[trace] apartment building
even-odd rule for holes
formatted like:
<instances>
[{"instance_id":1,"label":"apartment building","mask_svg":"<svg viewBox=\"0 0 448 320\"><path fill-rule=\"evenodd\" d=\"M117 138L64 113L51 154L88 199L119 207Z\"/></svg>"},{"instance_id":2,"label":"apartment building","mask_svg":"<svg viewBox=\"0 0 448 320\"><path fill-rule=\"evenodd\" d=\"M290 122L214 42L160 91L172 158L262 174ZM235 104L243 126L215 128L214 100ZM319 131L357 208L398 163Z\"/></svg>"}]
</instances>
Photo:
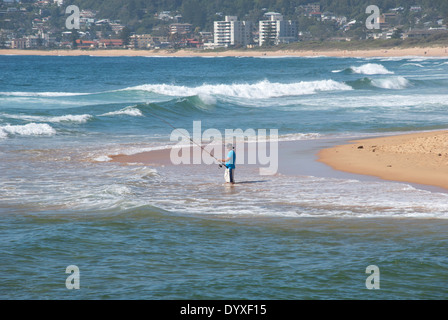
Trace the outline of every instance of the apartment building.
<instances>
[{"instance_id":1,"label":"apartment building","mask_svg":"<svg viewBox=\"0 0 448 320\"><path fill-rule=\"evenodd\" d=\"M25 38L16 38L11 40L11 48L14 49L23 49L27 48L27 39Z\"/></svg>"},{"instance_id":2,"label":"apartment building","mask_svg":"<svg viewBox=\"0 0 448 320\"><path fill-rule=\"evenodd\" d=\"M259 44L260 46L268 44L271 45L276 45L280 43L288 43L293 42L297 40L297 25L295 21L289 20L283 20L283 16L279 13L269 12L265 14L267 19L259 21Z\"/></svg>"},{"instance_id":3,"label":"apartment building","mask_svg":"<svg viewBox=\"0 0 448 320\"><path fill-rule=\"evenodd\" d=\"M170 24L169 29L170 27L170 34L187 34L193 31L192 28L192 24L186 23L172 23L174 24Z\"/></svg>"},{"instance_id":4,"label":"apartment building","mask_svg":"<svg viewBox=\"0 0 448 320\"><path fill-rule=\"evenodd\" d=\"M238 21L237 16L225 16L225 21L214 21L214 45L218 47L225 47L239 45L245 46L249 45L252 41L252 23L247 21Z\"/></svg>"},{"instance_id":5,"label":"apartment building","mask_svg":"<svg viewBox=\"0 0 448 320\"><path fill-rule=\"evenodd\" d=\"M140 35L134 35L130 36L130 47L133 48L143 49L147 49L153 46L154 46L154 40L151 34L142 34Z\"/></svg>"}]
</instances>

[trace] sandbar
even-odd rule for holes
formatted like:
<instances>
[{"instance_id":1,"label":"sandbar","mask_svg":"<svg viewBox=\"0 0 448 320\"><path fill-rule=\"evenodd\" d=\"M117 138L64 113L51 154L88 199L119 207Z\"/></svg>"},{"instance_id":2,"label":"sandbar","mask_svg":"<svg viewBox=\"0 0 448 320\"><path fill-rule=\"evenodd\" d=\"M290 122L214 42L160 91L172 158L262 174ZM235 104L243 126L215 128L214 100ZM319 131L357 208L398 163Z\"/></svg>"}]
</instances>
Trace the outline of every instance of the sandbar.
<instances>
[{"instance_id":1,"label":"sandbar","mask_svg":"<svg viewBox=\"0 0 448 320\"><path fill-rule=\"evenodd\" d=\"M386 180L405 182L438 187L448 190L448 129L439 131L429 131L363 139L351 141L347 144L339 145L324 149L318 152L318 161L326 164L336 170L357 174L373 176Z\"/></svg>"}]
</instances>

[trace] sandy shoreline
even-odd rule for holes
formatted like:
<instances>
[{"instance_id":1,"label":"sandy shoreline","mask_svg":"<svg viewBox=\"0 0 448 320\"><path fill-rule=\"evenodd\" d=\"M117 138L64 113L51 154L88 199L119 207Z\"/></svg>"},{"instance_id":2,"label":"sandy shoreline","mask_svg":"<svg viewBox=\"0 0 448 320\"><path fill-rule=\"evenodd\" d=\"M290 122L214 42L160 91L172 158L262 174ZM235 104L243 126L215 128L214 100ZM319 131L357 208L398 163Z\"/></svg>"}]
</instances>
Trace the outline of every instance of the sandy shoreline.
<instances>
[{"instance_id":1,"label":"sandy shoreline","mask_svg":"<svg viewBox=\"0 0 448 320\"><path fill-rule=\"evenodd\" d=\"M318 56L341 57L396 57L415 56L438 57L448 57L448 46L446 47L408 48L378 49L364 50L293 50L261 51L249 50L245 51L231 50L216 52L192 50L180 50L175 52L167 50L128 50L124 49L98 50L28 50L6 49L0 49L0 55L27 55L50 56L139 56L189 57L193 56L202 57L279 57L286 56L309 57Z\"/></svg>"},{"instance_id":2,"label":"sandy shoreline","mask_svg":"<svg viewBox=\"0 0 448 320\"><path fill-rule=\"evenodd\" d=\"M280 142L278 152L279 166L278 170L280 174L314 176L363 180L378 179L409 183L424 189L443 192L448 190L448 130L442 130L364 139L351 141L347 144L337 145L330 141L324 140L304 140L285 142ZM111 160L124 165L133 164L173 167L170 158L170 149L149 151L131 155L110 155ZM238 172L245 172L249 171L258 172L258 165L238 165Z\"/></svg>"},{"instance_id":3,"label":"sandy shoreline","mask_svg":"<svg viewBox=\"0 0 448 320\"><path fill-rule=\"evenodd\" d=\"M438 187L448 190L448 130L399 135L350 141L350 144L340 145L322 150L318 153L319 161L328 165L334 169L347 172L378 177L385 180L398 181Z\"/></svg>"}]
</instances>

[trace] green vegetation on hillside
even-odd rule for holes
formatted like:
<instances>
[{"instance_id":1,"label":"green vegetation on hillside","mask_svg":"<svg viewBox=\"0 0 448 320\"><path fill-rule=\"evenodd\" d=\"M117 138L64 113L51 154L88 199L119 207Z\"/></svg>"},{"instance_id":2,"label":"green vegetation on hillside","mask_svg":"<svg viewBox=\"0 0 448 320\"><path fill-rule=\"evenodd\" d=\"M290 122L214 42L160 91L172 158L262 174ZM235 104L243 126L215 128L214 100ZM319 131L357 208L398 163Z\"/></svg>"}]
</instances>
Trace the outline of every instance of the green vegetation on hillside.
<instances>
[{"instance_id":1,"label":"green vegetation on hillside","mask_svg":"<svg viewBox=\"0 0 448 320\"><path fill-rule=\"evenodd\" d=\"M212 31L213 21L222 19L224 15L237 15L240 20L259 21L267 11L274 11L283 14L285 18L297 20L297 7L312 3L319 3L322 11L328 11L338 15L343 15L350 19L365 20L367 16L365 12L366 7L373 4L378 6L382 12L399 7L403 7L403 24L411 24L413 15L409 10L411 6L422 6L421 16L428 20L439 17L448 18L448 0L416 0L412 1L396 0L322 0L315 1L301 0L170 0L68 0L66 4L76 4L82 9L90 9L98 11L97 18L106 18L120 21L134 31L138 30L149 32L158 25L164 22L156 18L155 14L164 11L178 12L183 18L183 22L190 23L202 30Z\"/></svg>"}]
</instances>

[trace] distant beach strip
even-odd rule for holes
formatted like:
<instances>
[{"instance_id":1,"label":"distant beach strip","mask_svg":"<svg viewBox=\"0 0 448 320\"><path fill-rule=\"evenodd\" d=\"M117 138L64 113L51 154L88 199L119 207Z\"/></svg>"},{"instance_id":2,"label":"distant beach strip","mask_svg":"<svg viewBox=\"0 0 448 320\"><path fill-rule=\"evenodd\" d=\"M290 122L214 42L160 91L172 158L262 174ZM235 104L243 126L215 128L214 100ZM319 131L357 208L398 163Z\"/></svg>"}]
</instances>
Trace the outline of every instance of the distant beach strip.
<instances>
[{"instance_id":1,"label":"distant beach strip","mask_svg":"<svg viewBox=\"0 0 448 320\"><path fill-rule=\"evenodd\" d=\"M333 49L325 50L265 50L233 50L217 51L195 50L182 49L177 51L167 50L138 50L124 49L120 50L116 49L106 50L30 50L8 49L0 49L0 55L39 55L62 56L123 56L174 57L285 57L289 56L302 57L314 57L318 56L339 57L393 57L416 56L439 57L448 57L448 46L444 47L427 47L380 49L350 50L337 50Z\"/></svg>"}]
</instances>

